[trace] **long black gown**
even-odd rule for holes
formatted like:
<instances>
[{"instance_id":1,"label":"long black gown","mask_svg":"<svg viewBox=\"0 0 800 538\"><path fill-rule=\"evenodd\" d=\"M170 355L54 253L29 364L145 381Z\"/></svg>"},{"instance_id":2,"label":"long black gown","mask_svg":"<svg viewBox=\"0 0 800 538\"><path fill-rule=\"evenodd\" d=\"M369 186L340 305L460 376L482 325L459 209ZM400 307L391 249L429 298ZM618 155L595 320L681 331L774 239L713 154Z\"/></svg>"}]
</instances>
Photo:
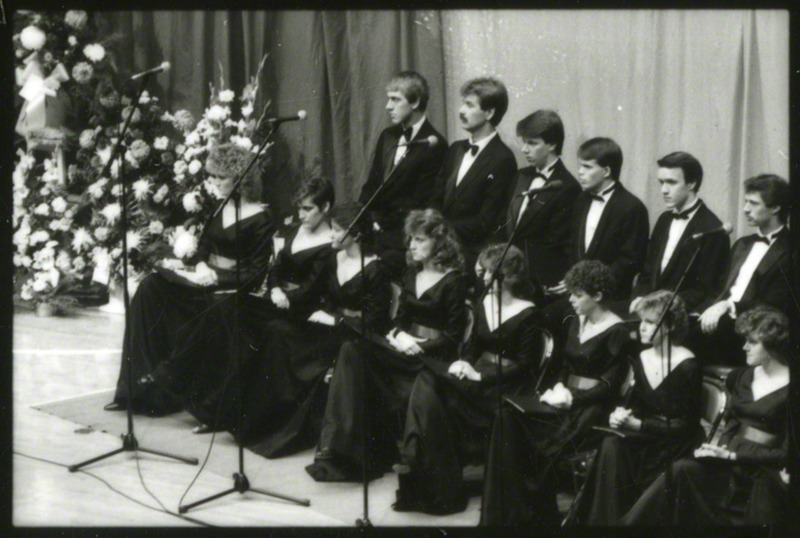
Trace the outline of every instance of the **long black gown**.
<instances>
[{"instance_id":1,"label":"long black gown","mask_svg":"<svg viewBox=\"0 0 800 538\"><path fill-rule=\"evenodd\" d=\"M194 338L194 327L205 324L205 319L217 319L217 312L228 296L215 293L221 290L230 290L236 287L235 269L218 267L207 261L212 254L232 260L236 260L236 223L223 228L221 212L207 227L200 239L197 252L189 264L204 260L218 275L218 284L211 287L199 287L167 279L159 273L153 273L142 280L129 305L128 319L123 338L123 357L130 357L133 393L129 395L126 365L122 360L114 401L123 404L129 403L134 411L157 415L174 412L180 409L180 399L161 385L153 384L142 386L135 383L139 378L155 371L157 367L166 370L165 365L181 362L181 358L192 353L198 343ZM271 251L270 239L274 230L270 212L262 211L242 219L239 223L242 258L240 262L240 281L246 290L255 287L266 272ZM215 373L193 371L191 376L201 378ZM212 328L218 325L211 322Z\"/></svg>"},{"instance_id":2,"label":"long black gown","mask_svg":"<svg viewBox=\"0 0 800 538\"><path fill-rule=\"evenodd\" d=\"M295 318L277 317L268 322L265 328L264 341L268 343L262 364L265 374L269 380L272 405L259 411L265 418L263 434L248 445L251 450L267 457L278 457L314 446L319 437L328 386L324 381L325 374L333 364L343 341L354 334L348 327L360 328L362 312L368 330L375 334L385 334L388 328L391 291L382 260L373 257L364 267L365 279L360 272L341 285L337 273L337 251L331 251L326 275L327 291L321 309L337 318L337 325L333 327Z\"/></svg>"},{"instance_id":3,"label":"long black gown","mask_svg":"<svg viewBox=\"0 0 800 538\"><path fill-rule=\"evenodd\" d=\"M620 385L634 351L627 328L620 321L582 343L579 339L579 318L572 318L563 352L563 361L559 378L573 394L572 406L566 410L553 410L548 414L525 414L509 406L502 407L493 425L486 467L481 519L481 525L501 525L518 524L556 528L559 523L556 497L559 486L556 465L563 459L578 452L596 447L602 438L601 434L592 430L592 426L607 424L607 418L618 399Z\"/></svg>"},{"instance_id":4,"label":"long black gown","mask_svg":"<svg viewBox=\"0 0 800 538\"><path fill-rule=\"evenodd\" d=\"M381 475L398 457L396 444L402 435L402 419L416 375L425 365L444 372L455 359L458 345L464 331L466 294L464 279L460 271L450 271L417 298L416 293L417 268L410 267L405 270L395 327L415 336L428 338L419 344L423 351L421 355L410 356L393 350L383 336L375 335L368 340L358 338L346 341L341 348L329 390L319 443L320 452L332 452L332 457L318 458L305 468L316 481L337 481L360 480L363 463L362 431L366 425L369 429L368 473L373 477ZM365 367L366 380L362 378L362 363Z\"/></svg>"},{"instance_id":5,"label":"long black gown","mask_svg":"<svg viewBox=\"0 0 800 538\"><path fill-rule=\"evenodd\" d=\"M271 428L271 416L287 398L301 398L302 387L289 386L280 387L281 380L272 377L279 369L273 359L289 362L287 375L302 379L292 368L302 369L306 365L300 357L298 364L292 364L294 357L278 357L272 353L269 326L275 320L306 320L310 314L321 307L324 296L332 249L329 241L292 253L291 248L300 226L293 226L285 235L285 245L277 254L267 277L266 294L262 297L247 293L240 295L239 330L234 327L235 309L234 300L227 301L217 312L216 318L193 328L195 341L203 344L195 347L193 359L197 364L218 363L216 383L212 386L198 387L184 392L183 404L200 422L222 430L229 430L245 443L253 442ZM269 289L280 287L289 299L289 309L278 309L271 301ZM238 422L239 384L241 380L243 414L241 428ZM237 345L241 351L241 378L237 375L238 369ZM214 330L213 324L219 324L224 330Z\"/></svg>"},{"instance_id":6,"label":"long black gown","mask_svg":"<svg viewBox=\"0 0 800 538\"><path fill-rule=\"evenodd\" d=\"M642 420L642 429L637 432L621 430L625 434L625 438L610 434L605 437L591 467L577 513L577 522L592 525L613 525L633 504L642 492L665 467L666 463L689 453L702 439L704 433L699 421L700 415L702 372L697 359L691 358L682 361L654 388L650 385L641 360L633 361L634 385L629 404L634 416Z\"/></svg>"},{"instance_id":7,"label":"long black gown","mask_svg":"<svg viewBox=\"0 0 800 538\"><path fill-rule=\"evenodd\" d=\"M780 480L779 472L787 463L788 446L787 423L789 385L753 400L752 387L754 367L734 369L725 380L729 395L729 418L717 444L737 453L735 462L718 458L680 459L672 465L673 513L667 515L669 524L688 525L773 524L786 522L788 499L780 493L786 489ZM663 521L665 494L665 477L663 472L645 491L628 513L621 518L620 523L646 525Z\"/></svg>"},{"instance_id":8,"label":"long black gown","mask_svg":"<svg viewBox=\"0 0 800 538\"><path fill-rule=\"evenodd\" d=\"M396 510L412 510L438 514L459 512L466 508L467 499L462 482L462 471L465 464L481 462L484 458L493 417L497 407L497 391L499 386L506 395L516 394L535 385L545 344L540 310L531 305L505 321L493 331L489 329L484 306L476 307L476 324L463 356L481 375L481 381L460 380L449 374L437 374L426 368L417 375L411 394L406 417L404 439L400 450L402 462L410 466L411 472L399 475L400 487L397 494ZM497 356L502 356L502 384L497 381Z\"/></svg>"}]
</instances>

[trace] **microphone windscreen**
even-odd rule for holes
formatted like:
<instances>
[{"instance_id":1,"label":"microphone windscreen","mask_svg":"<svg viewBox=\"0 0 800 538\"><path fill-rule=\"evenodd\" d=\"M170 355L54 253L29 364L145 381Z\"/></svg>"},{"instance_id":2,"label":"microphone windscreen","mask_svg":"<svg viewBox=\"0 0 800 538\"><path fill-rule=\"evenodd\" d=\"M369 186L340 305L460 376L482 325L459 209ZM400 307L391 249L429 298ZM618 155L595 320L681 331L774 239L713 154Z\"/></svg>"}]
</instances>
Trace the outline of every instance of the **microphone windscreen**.
<instances>
[{"instance_id":1,"label":"microphone windscreen","mask_svg":"<svg viewBox=\"0 0 800 538\"><path fill-rule=\"evenodd\" d=\"M162 72L164 72L168 71L171 67L171 66L170 62L166 61L165 61L161 63Z\"/></svg>"},{"instance_id":2,"label":"microphone windscreen","mask_svg":"<svg viewBox=\"0 0 800 538\"><path fill-rule=\"evenodd\" d=\"M430 135L427 139L429 147L433 147L437 145L438 141L438 140L435 135Z\"/></svg>"},{"instance_id":3,"label":"microphone windscreen","mask_svg":"<svg viewBox=\"0 0 800 538\"><path fill-rule=\"evenodd\" d=\"M297 116L301 121L306 119L307 114L305 110L300 110L297 112Z\"/></svg>"},{"instance_id":4,"label":"microphone windscreen","mask_svg":"<svg viewBox=\"0 0 800 538\"><path fill-rule=\"evenodd\" d=\"M724 222L726 223L723 223L722 228L726 234L731 234L733 230L733 226L728 222Z\"/></svg>"}]
</instances>

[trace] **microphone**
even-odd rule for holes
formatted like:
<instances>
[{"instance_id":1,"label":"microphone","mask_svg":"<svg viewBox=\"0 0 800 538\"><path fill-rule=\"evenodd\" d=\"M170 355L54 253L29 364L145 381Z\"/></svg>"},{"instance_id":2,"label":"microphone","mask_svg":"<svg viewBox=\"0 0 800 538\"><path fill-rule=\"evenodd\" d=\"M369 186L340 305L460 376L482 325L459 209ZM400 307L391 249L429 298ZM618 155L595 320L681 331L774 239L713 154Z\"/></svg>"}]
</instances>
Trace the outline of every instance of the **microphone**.
<instances>
[{"instance_id":1,"label":"microphone","mask_svg":"<svg viewBox=\"0 0 800 538\"><path fill-rule=\"evenodd\" d=\"M713 229L708 231L696 233L691 236L691 240L697 240L713 234L720 233L730 234L733 230L731 224L726 222L719 227Z\"/></svg>"},{"instance_id":2,"label":"microphone","mask_svg":"<svg viewBox=\"0 0 800 538\"><path fill-rule=\"evenodd\" d=\"M170 70L170 63L166 61L157 67L141 72L130 77L129 80L132 81L145 77L149 75L164 72Z\"/></svg>"},{"instance_id":3,"label":"microphone","mask_svg":"<svg viewBox=\"0 0 800 538\"><path fill-rule=\"evenodd\" d=\"M299 110L295 115L271 118L266 121L275 126L276 126L286 122L299 121L304 121L307 115L306 110Z\"/></svg>"},{"instance_id":4,"label":"microphone","mask_svg":"<svg viewBox=\"0 0 800 538\"><path fill-rule=\"evenodd\" d=\"M522 197L529 196L543 192L551 190L557 190L563 187L563 180L554 180L549 182L548 182L543 186L539 188L530 189L522 192L517 195L517 197Z\"/></svg>"},{"instance_id":5,"label":"microphone","mask_svg":"<svg viewBox=\"0 0 800 538\"><path fill-rule=\"evenodd\" d=\"M438 143L438 139L433 135L426 138L416 140L409 142L396 144L397 147L405 147L419 145L426 145L430 147L436 146Z\"/></svg>"}]
</instances>

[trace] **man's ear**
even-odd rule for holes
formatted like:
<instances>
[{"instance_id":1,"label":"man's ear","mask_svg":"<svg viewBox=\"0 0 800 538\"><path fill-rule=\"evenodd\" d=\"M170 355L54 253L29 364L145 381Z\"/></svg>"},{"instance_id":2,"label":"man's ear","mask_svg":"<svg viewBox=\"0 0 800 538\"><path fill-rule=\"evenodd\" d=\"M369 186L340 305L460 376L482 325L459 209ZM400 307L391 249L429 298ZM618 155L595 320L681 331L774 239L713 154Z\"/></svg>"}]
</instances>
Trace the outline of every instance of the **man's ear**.
<instances>
[{"instance_id":1,"label":"man's ear","mask_svg":"<svg viewBox=\"0 0 800 538\"><path fill-rule=\"evenodd\" d=\"M493 108L489 108L491 109L485 110L485 111L488 122L489 121L493 118L495 114L495 109Z\"/></svg>"}]
</instances>

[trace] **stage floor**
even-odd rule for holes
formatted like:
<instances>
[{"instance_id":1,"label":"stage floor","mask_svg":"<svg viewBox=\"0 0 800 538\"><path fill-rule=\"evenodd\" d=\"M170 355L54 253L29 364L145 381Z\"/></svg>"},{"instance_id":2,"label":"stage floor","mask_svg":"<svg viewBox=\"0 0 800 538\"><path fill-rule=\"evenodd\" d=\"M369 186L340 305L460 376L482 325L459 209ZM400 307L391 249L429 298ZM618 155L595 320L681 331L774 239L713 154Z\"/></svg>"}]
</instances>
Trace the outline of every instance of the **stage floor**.
<instances>
[{"instance_id":1,"label":"stage floor","mask_svg":"<svg viewBox=\"0 0 800 538\"><path fill-rule=\"evenodd\" d=\"M362 489L359 484L318 484L305 474L303 467L312 461L312 450L273 461L248 452L244 455L247 475L253 487L310 499L310 508L252 493L231 495L190 511L185 519L176 512L180 499L200 468L156 456L124 453L86 467L85 472L69 473L65 467L122 446L118 434L126 430L125 413L102 412L102 404L110 400L119 370L119 352L123 329L123 316L90 309L79 309L63 317L38 318L29 310L17 307L14 318L13 415L13 522L15 526L194 526L200 524L219 526L352 526L363 513ZM392 473L370 483L370 519L375 526L476 526L479 516L480 497L472 497L466 512L444 517L394 512L390 507L398 481ZM194 420L185 412L158 419L135 417L135 431L141 446L204 459L212 436L190 434ZM185 504L232 487L232 473L238 470L238 452L230 434L217 434L209 461L184 500Z\"/></svg>"}]
</instances>

